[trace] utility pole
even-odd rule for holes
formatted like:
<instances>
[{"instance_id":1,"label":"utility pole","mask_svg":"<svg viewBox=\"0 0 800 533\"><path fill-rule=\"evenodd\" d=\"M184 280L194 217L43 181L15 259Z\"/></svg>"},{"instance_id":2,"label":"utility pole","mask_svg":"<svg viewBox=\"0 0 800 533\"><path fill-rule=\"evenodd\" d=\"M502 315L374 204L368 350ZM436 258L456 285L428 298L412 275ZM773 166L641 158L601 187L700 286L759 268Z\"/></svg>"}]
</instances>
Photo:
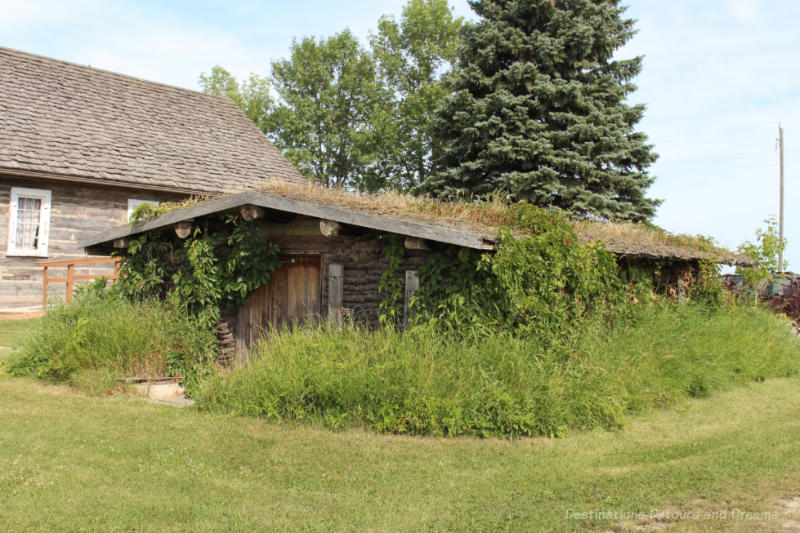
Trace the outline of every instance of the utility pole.
<instances>
[{"instance_id":1,"label":"utility pole","mask_svg":"<svg viewBox=\"0 0 800 533\"><path fill-rule=\"evenodd\" d=\"M783 129L779 122L779 136L778 140L779 144L780 176L780 196L779 219L779 243L780 249L778 257L778 271L783 272L783 253L784 231L784 140Z\"/></svg>"}]
</instances>

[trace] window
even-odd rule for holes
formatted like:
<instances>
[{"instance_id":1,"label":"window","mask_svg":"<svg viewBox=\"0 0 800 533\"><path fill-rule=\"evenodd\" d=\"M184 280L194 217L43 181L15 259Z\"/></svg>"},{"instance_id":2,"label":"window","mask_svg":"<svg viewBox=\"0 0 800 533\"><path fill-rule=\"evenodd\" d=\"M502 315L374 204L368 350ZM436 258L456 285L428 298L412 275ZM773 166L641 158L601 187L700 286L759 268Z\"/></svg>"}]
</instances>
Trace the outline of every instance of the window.
<instances>
[{"instance_id":1,"label":"window","mask_svg":"<svg viewBox=\"0 0 800 533\"><path fill-rule=\"evenodd\" d=\"M51 191L45 190L12 187L9 209L9 227L7 255L18 256L29 256L46 257L48 253L49 224L51 203Z\"/></svg>"},{"instance_id":2,"label":"window","mask_svg":"<svg viewBox=\"0 0 800 533\"><path fill-rule=\"evenodd\" d=\"M160 202L152 200L128 199L127 221L130 221L131 216L135 208L140 205L146 203L150 204L154 206L159 206Z\"/></svg>"}]
</instances>

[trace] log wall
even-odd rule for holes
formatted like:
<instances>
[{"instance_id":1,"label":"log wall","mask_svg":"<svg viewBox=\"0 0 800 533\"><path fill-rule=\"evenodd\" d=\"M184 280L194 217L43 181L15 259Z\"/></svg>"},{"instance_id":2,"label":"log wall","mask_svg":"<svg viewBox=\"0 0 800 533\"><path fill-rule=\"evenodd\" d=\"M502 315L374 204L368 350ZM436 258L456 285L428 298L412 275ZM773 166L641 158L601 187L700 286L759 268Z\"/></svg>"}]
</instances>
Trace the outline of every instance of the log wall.
<instances>
[{"instance_id":1,"label":"log wall","mask_svg":"<svg viewBox=\"0 0 800 533\"><path fill-rule=\"evenodd\" d=\"M383 273L389 266L383 250L385 244L374 231L360 236L338 236L332 237L314 236L292 237L277 237L270 239L279 246L282 254L319 254L322 259L321 282L321 308L323 316L327 311L328 303L328 268L330 264L341 264L343 268L342 310L346 320L351 320L373 326L378 324L379 306L384 297L379 290L379 284ZM398 273L401 279L405 279L405 270L417 270L424 261L425 251L406 249Z\"/></svg>"},{"instance_id":2,"label":"log wall","mask_svg":"<svg viewBox=\"0 0 800 533\"><path fill-rule=\"evenodd\" d=\"M128 203L129 198L158 201L170 201L180 199L182 195L123 188L104 187L46 180L17 179L2 177L0 181L0 251L0 309L10 309L41 306L43 268L38 265L38 261L83 258L88 256L77 244L95 234L126 222ZM48 257L15 257L6 255L9 221L9 205L12 186L51 190L51 208L48 253ZM113 267L109 264L76 269L76 274L106 275L113 273ZM66 284L50 284L48 293L54 299L63 298ZM61 277L66 271L52 269L49 275L53 277Z\"/></svg>"}]
</instances>

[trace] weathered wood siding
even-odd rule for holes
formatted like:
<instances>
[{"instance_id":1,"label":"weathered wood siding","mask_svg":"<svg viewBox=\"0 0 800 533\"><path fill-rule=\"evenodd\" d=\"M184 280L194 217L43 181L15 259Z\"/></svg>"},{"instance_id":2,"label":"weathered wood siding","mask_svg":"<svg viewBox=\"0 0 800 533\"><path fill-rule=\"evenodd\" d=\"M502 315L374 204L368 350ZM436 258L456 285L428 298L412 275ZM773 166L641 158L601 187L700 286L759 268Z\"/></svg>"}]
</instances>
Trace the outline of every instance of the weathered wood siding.
<instances>
[{"instance_id":1,"label":"weathered wood siding","mask_svg":"<svg viewBox=\"0 0 800 533\"><path fill-rule=\"evenodd\" d=\"M166 201L180 199L180 195L123 188L102 187L46 180L0 178L0 261L0 309L40 306L41 302L43 269L38 265L38 261L80 258L86 257L85 251L77 246L77 242L85 239L96 233L126 222L128 199ZM22 187L48 190L52 193L48 253L47 257L15 257L6 255L8 237L10 196L12 187ZM114 268L110 264L76 269L76 274L90 274L103 275L112 273ZM51 284L48 293L54 299L63 297L66 284ZM51 269L50 277L62 277L62 269Z\"/></svg>"},{"instance_id":2,"label":"weathered wood siding","mask_svg":"<svg viewBox=\"0 0 800 533\"><path fill-rule=\"evenodd\" d=\"M265 328L286 325L292 325L296 322L300 325L320 320L321 316L319 303L320 293L320 258L316 256L284 256L281 264L272 274L270 281L249 295L246 301L238 310L237 325L238 341L240 345L248 345L257 340Z\"/></svg>"},{"instance_id":3,"label":"weathered wood siding","mask_svg":"<svg viewBox=\"0 0 800 533\"><path fill-rule=\"evenodd\" d=\"M385 242L379 238L380 233L371 231L357 236L343 235L325 238L319 231L319 222L315 220L311 226L299 220L289 224L295 232L302 226L310 229L303 234L282 236L270 230L271 240L276 243L284 254L307 254L320 255L322 264L320 308L326 311L328 304L328 264L339 264L343 265L343 281L342 308L346 318L371 325L377 325L379 306L384 297L378 289L383 273L389 266L384 251ZM417 270L424 260L427 251L405 249L398 273L399 279L405 279L405 270Z\"/></svg>"}]
</instances>

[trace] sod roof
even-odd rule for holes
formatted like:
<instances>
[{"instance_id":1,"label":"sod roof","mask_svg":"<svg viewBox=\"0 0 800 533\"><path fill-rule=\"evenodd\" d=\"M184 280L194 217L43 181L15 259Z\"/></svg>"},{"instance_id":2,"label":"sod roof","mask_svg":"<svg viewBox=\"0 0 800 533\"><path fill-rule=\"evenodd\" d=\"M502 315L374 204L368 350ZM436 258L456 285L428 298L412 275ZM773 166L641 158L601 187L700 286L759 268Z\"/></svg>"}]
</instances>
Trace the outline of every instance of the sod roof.
<instances>
[{"instance_id":1,"label":"sod roof","mask_svg":"<svg viewBox=\"0 0 800 533\"><path fill-rule=\"evenodd\" d=\"M478 249L492 249L496 243L506 207L501 202L467 203L444 202L397 193L363 194L325 188L308 183L300 184L272 183L262 185L258 191L237 194L206 201L196 201L155 218L130 226L123 226L104 233L83 245L93 247L153 229L166 227L180 221L220 212L229 212L249 204L274 210L333 220L342 223ZM730 265L751 266L756 264L749 258L715 246L706 238L672 234L640 224L577 220L571 220L571 224L581 242L602 242L610 252L631 258L668 259L685 261L710 260Z\"/></svg>"}]
</instances>

